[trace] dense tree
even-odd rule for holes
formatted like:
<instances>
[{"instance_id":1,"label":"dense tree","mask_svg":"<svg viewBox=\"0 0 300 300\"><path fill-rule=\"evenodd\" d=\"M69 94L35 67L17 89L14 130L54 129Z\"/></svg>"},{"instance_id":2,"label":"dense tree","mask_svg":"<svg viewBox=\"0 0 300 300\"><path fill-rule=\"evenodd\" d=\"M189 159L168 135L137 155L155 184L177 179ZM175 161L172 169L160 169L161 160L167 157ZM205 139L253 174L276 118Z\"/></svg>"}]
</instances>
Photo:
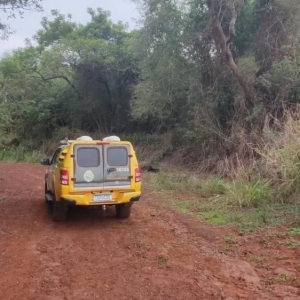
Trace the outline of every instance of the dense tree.
<instances>
[{"instance_id":1,"label":"dense tree","mask_svg":"<svg viewBox=\"0 0 300 300\"><path fill-rule=\"evenodd\" d=\"M130 110L131 86L137 82L138 74L138 67L129 49L131 42L132 34L127 33L125 25L112 23L108 18L109 14L101 10L94 11L90 9L91 22L84 26L72 22L71 17L65 17L56 11L52 12L54 20L42 19L42 28L35 36L38 46L29 46L22 50L18 50L11 56L4 59L0 62L1 81L2 91L1 100L5 103L14 103L19 115L17 127L12 130L16 136L26 139L42 140L46 138L50 138L52 133L60 127L76 128L88 131L111 132L113 130L121 131L130 127ZM13 115L13 111L8 111Z\"/></svg>"},{"instance_id":2,"label":"dense tree","mask_svg":"<svg viewBox=\"0 0 300 300\"><path fill-rule=\"evenodd\" d=\"M135 88L135 98L132 104L133 116L144 122L151 118L175 132L179 130L182 142L207 147L208 143L216 144L225 150L226 155L239 149L245 150L246 145L253 142L251 131L261 130L265 123L266 117L271 120L282 115L283 107L290 106L298 102L298 88L299 84L297 63L299 39L299 33L295 31L298 23L300 3L295 0L282 1L278 0L246 0L242 1L220 0L194 0L186 2L179 1L142 0L138 1L143 12L144 25L140 33L138 50L141 69L141 81Z\"/></svg>"},{"instance_id":3,"label":"dense tree","mask_svg":"<svg viewBox=\"0 0 300 300\"><path fill-rule=\"evenodd\" d=\"M280 120L286 109L292 109L300 102L299 29L300 3L296 0L200 0L183 1L177 0L137 0L142 13L142 27L129 33L125 24L112 22L107 11L88 9L91 21L84 25L78 24L69 16L65 16L54 10L50 19L43 18L40 29L35 36L36 46L31 45L0 61L0 129L12 140L18 139L22 143L33 137L41 142L52 137L61 128L77 129L90 132L123 133L135 132L169 134L170 151L185 148L184 155L197 159L212 154L211 148L220 155L228 155L237 151L245 151L249 144L258 142L252 137L259 137L265 125L272 126L275 119Z\"/></svg>"}]
</instances>

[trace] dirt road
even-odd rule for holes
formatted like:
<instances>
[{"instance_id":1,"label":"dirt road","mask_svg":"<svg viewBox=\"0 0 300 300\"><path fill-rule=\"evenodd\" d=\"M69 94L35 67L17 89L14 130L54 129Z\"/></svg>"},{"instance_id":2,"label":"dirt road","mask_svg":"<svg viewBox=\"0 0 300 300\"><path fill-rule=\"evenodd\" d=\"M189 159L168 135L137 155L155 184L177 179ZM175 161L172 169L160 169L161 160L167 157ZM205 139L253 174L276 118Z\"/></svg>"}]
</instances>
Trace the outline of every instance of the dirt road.
<instances>
[{"instance_id":1,"label":"dirt road","mask_svg":"<svg viewBox=\"0 0 300 300\"><path fill-rule=\"evenodd\" d=\"M102 299L154 300L181 299L254 299L283 299L287 300L300 299L297 281L274 282L266 283L267 276L280 272L290 272L295 280L299 277L299 271L295 265L299 260L299 249L284 250L285 258L281 260L269 259L275 252L274 247L260 244L259 236L241 237L235 242L236 250L223 254L219 247L224 246L224 229L211 227L181 215L162 208L160 203L164 199L156 199L151 192L146 190L141 201L133 209L132 217L128 220L120 221L114 217L114 210L103 216L99 210L78 209L71 212L68 220L63 223L54 223L50 217L43 199L43 184L44 168L36 165L18 164L0 164L0 300L21 300L26 299L49 300L72 299L79 300ZM265 251L255 255L264 255L268 258L260 266L243 258L251 247L253 256L256 252Z\"/></svg>"}]
</instances>

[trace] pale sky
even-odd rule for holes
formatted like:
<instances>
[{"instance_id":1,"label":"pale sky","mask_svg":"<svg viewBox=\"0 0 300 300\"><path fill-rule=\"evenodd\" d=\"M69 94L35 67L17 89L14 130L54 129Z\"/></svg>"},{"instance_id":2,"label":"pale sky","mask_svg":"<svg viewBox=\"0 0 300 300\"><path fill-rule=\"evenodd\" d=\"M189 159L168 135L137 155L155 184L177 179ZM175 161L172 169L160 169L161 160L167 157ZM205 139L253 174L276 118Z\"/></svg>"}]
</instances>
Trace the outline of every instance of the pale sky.
<instances>
[{"instance_id":1,"label":"pale sky","mask_svg":"<svg viewBox=\"0 0 300 300\"><path fill-rule=\"evenodd\" d=\"M14 34L10 35L7 41L0 40L0 55L22 46L24 46L24 38L30 38L35 34L37 30L41 28L40 23L42 16L51 17L51 9L58 9L61 13L66 14L70 13L73 17L73 20L82 24L87 23L90 19L86 11L88 7L96 8L99 7L105 10L109 10L111 13L111 18L114 22L121 21L128 23L130 29L135 28L136 26L136 21L139 17L135 4L128 0L43 0L42 5L45 12L26 12L23 19L17 16L16 19L12 19L6 20L7 16L2 13L0 15L3 22L10 25L16 32Z\"/></svg>"}]
</instances>

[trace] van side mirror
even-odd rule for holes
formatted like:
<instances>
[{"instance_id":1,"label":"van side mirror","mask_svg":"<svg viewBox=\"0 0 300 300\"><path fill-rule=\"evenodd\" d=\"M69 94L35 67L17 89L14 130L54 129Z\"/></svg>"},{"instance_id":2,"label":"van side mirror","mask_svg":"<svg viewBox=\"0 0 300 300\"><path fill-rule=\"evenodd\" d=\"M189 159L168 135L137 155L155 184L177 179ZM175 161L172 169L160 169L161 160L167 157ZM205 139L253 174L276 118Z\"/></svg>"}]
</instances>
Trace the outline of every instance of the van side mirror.
<instances>
[{"instance_id":1,"label":"van side mirror","mask_svg":"<svg viewBox=\"0 0 300 300\"><path fill-rule=\"evenodd\" d=\"M43 165L48 166L50 165L50 161L49 158L44 158L46 159L42 159L40 163Z\"/></svg>"}]
</instances>

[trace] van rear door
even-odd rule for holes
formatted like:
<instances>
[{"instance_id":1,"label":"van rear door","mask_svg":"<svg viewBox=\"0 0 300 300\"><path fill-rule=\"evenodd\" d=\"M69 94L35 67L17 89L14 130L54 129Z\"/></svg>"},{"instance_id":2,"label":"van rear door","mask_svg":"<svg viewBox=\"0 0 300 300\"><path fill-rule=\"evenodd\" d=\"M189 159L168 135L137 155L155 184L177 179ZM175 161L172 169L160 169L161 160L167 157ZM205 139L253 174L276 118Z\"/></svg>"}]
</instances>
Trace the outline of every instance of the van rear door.
<instances>
[{"instance_id":1,"label":"van rear door","mask_svg":"<svg viewBox=\"0 0 300 300\"><path fill-rule=\"evenodd\" d=\"M74 189L87 189L91 188L95 189L103 189L104 174L103 163L103 149L102 145L95 145L79 144L75 144L74 147L74 166Z\"/></svg>"},{"instance_id":2,"label":"van rear door","mask_svg":"<svg viewBox=\"0 0 300 300\"><path fill-rule=\"evenodd\" d=\"M103 152L104 150L104 188L118 188L122 189L131 187L131 159L130 146L125 144L112 144L110 145L104 145Z\"/></svg>"}]
</instances>

